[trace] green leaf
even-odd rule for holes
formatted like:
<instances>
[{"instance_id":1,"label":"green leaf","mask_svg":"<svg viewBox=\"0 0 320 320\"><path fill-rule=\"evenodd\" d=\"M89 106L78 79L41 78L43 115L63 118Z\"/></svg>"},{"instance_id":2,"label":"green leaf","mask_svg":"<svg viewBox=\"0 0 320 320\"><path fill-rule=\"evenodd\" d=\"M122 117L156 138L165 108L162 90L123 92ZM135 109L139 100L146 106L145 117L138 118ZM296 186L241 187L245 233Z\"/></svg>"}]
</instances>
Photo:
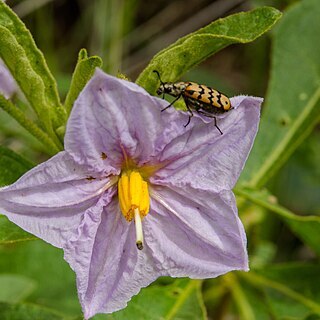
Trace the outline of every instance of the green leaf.
<instances>
[{"instance_id":1,"label":"green leaf","mask_svg":"<svg viewBox=\"0 0 320 320\"><path fill-rule=\"evenodd\" d=\"M81 312L76 289L76 281L74 272L63 258L63 251L43 241L40 240L36 241L29 241L17 243L10 245L0 246L0 273L15 273L26 277L32 280L37 284L32 294L27 299L28 302L38 303L49 308L57 310L62 313L71 317L79 316ZM32 319L37 320L37 318Z\"/></svg>"},{"instance_id":2,"label":"green leaf","mask_svg":"<svg viewBox=\"0 0 320 320\"><path fill-rule=\"evenodd\" d=\"M63 320L64 318L55 312L45 308L39 306L26 304L14 304L0 303L0 319L3 320Z\"/></svg>"},{"instance_id":3,"label":"green leaf","mask_svg":"<svg viewBox=\"0 0 320 320\"><path fill-rule=\"evenodd\" d=\"M265 302L268 306L269 310L273 315L272 319L282 319L287 318L299 320L307 316L312 313L320 315L320 308L319 275L320 269L319 265L301 264L288 264L264 267L262 270L255 270L248 273L238 273L238 275L259 290L263 289L265 297Z\"/></svg>"},{"instance_id":4,"label":"green leaf","mask_svg":"<svg viewBox=\"0 0 320 320\"><path fill-rule=\"evenodd\" d=\"M15 303L22 301L25 298L33 291L35 287L35 283L33 280L23 276L15 274L0 274L0 302Z\"/></svg>"},{"instance_id":5,"label":"green leaf","mask_svg":"<svg viewBox=\"0 0 320 320\"><path fill-rule=\"evenodd\" d=\"M311 248L320 256L320 216L299 216L293 213L287 209L277 204L275 197L269 194L266 190L262 191L256 191L248 189L236 189L235 192L236 194L249 200L256 204L265 208L277 214L290 228L301 240Z\"/></svg>"},{"instance_id":6,"label":"green leaf","mask_svg":"<svg viewBox=\"0 0 320 320\"><path fill-rule=\"evenodd\" d=\"M235 14L213 22L207 26L178 40L178 41L167 48L161 51L154 57L146 68L139 76L136 82L147 90L150 94L154 94L159 84L159 80L152 70L157 70L164 81L175 81L188 70L206 59L210 56L229 45L236 43L247 43L253 41L266 32L274 25L281 16L279 11L270 7L262 7L251 11Z\"/></svg>"},{"instance_id":7,"label":"green leaf","mask_svg":"<svg viewBox=\"0 0 320 320\"><path fill-rule=\"evenodd\" d=\"M274 34L271 75L267 98L265 103L259 132L244 171L241 176L241 182L248 184L252 187L258 187L264 185L270 178L284 163L292 153L311 132L320 119L320 83L319 79L320 61L320 46L318 34L315 30L320 30L320 8L318 0L300 1L295 5L290 7L277 27Z\"/></svg>"},{"instance_id":8,"label":"green leaf","mask_svg":"<svg viewBox=\"0 0 320 320\"><path fill-rule=\"evenodd\" d=\"M319 183L320 179L320 130L315 129L312 134L308 136L306 140L302 143L286 163L277 174L275 179L272 179L272 192L276 194L282 204L287 207L294 208L295 212L314 214L320 216L320 201L319 197L320 187Z\"/></svg>"},{"instance_id":9,"label":"green leaf","mask_svg":"<svg viewBox=\"0 0 320 320\"><path fill-rule=\"evenodd\" d=\"M33 164L28 161L6 147L0 146L0 186L8 185L14 182L23 174L32 168Z\"/></svg>"},{"instance_id":10,"label":"green leaf","mask_svg":"<svg viewBox=\"0 0 320 320\"><path fill-rule=\"evenodd\" d=\"M74 102L86 84L92 77L96 68L102 66L102 61L100 57L94 56L88 57L86 49L81 49L79 53L77 64L73 75L69 91L67 95L65 103L65 107L69 115L72 108Z\"/></svg>"},{"instance_id":11,"label":"green leaf","mask_svg":"<svg viewBox=\"0 0 320 320\"><path fill-rule=\"evenodd\" d=\"M0 216L0 245L9 244L10 244L23 241L36 240L37 238L23 230L8 220L5 216L1 215Z\"/></svg>"},{"instance_id":12,"label":"green leaf","mask_svg":"<svg viewBox=\"0 0 320 320\"><path fill-rule=\"evenodd\" d=\"M60 103L56 83L46 63L43 55L40 50L36 47L35 43L30 33L23 23L7 5L2 1L0 1L0 55L3 59L18 83L25 96L36 112L43 126L46 130L48 134L54 135L53 127L57 127L65 123L66 117L65 111Z\"/></svg>"},{"instance_id":13,"label":"green leaf","mask_svg":"<svg viewBox=\"0 0 320 320\"><path fill-rule=\"evenodd\" d=\"M187 320L202 319L206 319L206 314L202 300L201 293L201 281L185 279L178 279L172 284L165 286L153 285L148 288L142 289L141 292L130 301L126 309L116 312L109 316L95 317L96 320L103 319L113 319L117 320L126 319L153 320L163 319L164 320L182 319Z\"/></svg>"},{"instance_id":14,"label":"green leaf","mask_svg":"<svg viewBox=\"0 0 320 320\"><path fill-rule=\"evenodd\" d=\"M28 161L9 149L2 146L0 146L0 186L8 185L14 182L22 175L33 167L33 164ZM38 239L32 235L31 235L12 223L4 216L0 215L0 244L8 244L17 242Z\"/></svg>"}]
</instances>

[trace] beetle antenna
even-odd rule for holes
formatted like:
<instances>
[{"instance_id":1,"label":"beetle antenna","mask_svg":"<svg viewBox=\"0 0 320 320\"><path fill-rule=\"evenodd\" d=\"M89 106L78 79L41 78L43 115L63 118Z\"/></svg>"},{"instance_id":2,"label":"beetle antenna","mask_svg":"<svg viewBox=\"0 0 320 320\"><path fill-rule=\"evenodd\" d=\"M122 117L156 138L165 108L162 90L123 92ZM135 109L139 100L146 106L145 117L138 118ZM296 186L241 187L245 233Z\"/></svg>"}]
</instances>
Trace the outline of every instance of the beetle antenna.
<instances>
[{"instance_id":1,"label":"beetle antenna","mask_svg":"<svg viewBox=\"0 0 320 320\"><path fill-rule=\"evenodd\" d=\"M157 70L153 70L154 73L156 73L159 79L161 84L164 85L164 83L161 79L159 72Z\"/></svg>"}]
</instances>

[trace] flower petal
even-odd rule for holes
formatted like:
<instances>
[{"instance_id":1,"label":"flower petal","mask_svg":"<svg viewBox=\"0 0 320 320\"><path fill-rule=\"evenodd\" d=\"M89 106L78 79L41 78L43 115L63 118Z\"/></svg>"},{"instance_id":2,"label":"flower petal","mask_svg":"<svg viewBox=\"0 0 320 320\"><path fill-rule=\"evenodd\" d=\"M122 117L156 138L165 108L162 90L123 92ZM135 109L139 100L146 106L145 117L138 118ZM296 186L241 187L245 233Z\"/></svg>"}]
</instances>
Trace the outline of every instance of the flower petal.
<instances>
[{"instance_id":1,"label":"flower petal","mask_svg":"<svg viewBox=\"0 0 320 320\"><path fill-rule=\"evenodd\" d=\"M5 214L11 221L27 231L32 233L50 243L58 247L62 247L66 241L73 233L81 221L81 216L85 210L95 203L96 203L99 197L110 185L110 178L101 178L93 179L83 167L76 164L72 158L65 152L61 152L49 160L39 165L31 170L21 177L18 181L11 185L0 189L0 203L1 213Z\"/></svg>"},{"instance_id":2,"label":"flower petal","mask_svg":"<svg viewBox=\"0 0 320 320\"><path fill-rule=\"evenodd\" d=\"M0 61L0 94L1 94L7 99L9 99L14 93L18 91L18 87L14 79L9 71L2 61L1 59Z\"/></svg>"},{"instance_id":3,"label":"flower petal","mask_svg":"<svg viewBox=\"0 0 320 320\"><path fill-rule=\"evenodd\" d=\"M225 118L216 120L224 135L220 135L214 124L214 120L209 123L205 123L199 119L192 119L195 125L183 134L172 140L163 151L160 160L169 163L167 166L160 170L150 179L153 184L170 185L183 188L185 185L189 185L196 189L211 190L218 193L222 190L229 190L233 188L244 166L245 162L252 147L255 136L257 132L260 114L260 105L263 99L251 97L240 96L232 99L235 110L231 110Z\"/></svg>"},{"instance_id":4,"label":"flower petal","mask_svg":"<svg viewBox=\"0 0 320 320\"><path fill-rule=\"evenodd\" d=\"M65 147L78 163L87 164L95 170L112 172L116 174L125 160L125 155L132 159L139 165L152 162L157 162L157 156L170 141L187 130L183 127L187 122L189 115L185 112L177 111L171 108L164 112L160 111L168 105L166 101L149 95L144 89L133 83L110 76L97 69L94 75L76 101L69 119L65 139ZM101 156L103 151L107 158ZM193 124L189 124L191 129Z\"/></svg>"},{"instance_id":5,"label":"flower petal","mask_svg":"<svg viewBox=\"0 0 320 320\"><path fill-rule=\"evenodd\" d=\"M248 270L248 261L245 232L237 214L237 209L232 191L223 191L219 194L190 189L186 192L179 193L164 187L153 187L151 193L152 197L151 210L145 220L145 241L152 250L155 260L167 271L168 275L175 277L210 278L218 276L232 270Z\"/></svg>"},{"instance_id":6,"label":"flower petal","mask_svg":"<svg viewBox=\"0 0 320 320\"><path fill-rule=\"evenodd\" d=\"M70 245L66 249L66 259L71 265L77 274L78 292L79 296L86 319L97 313L110 313L118 310L124 308L133 295L138 293L142 287L146 286L161 275L154 266L154 262L150 259L151 255L150 250L147 246L141 251L136 248L134 223L128 223L124 218L120 212L117 198L105 206L99 222L92 215L91 209L86 212L84 222L77 238L70 241ZM77 258L81 254L81 258Z\"/></svg>"}]
</instances>

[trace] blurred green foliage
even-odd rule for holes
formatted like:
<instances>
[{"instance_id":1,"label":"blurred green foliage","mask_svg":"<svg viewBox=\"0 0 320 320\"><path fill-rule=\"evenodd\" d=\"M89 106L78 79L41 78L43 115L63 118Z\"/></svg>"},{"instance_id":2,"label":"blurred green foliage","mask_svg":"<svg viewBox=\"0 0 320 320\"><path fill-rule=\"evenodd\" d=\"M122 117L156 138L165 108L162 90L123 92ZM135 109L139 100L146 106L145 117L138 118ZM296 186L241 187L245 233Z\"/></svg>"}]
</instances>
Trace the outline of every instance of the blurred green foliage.
<instances>
[{"instance_id":1,"label":"blurred green foliage","mask_svg":"<svg viewBox=\"0 0 320 320\"><path fill-rule=\"evenodd\" d=\"M24 88L25 98L13 97L18 110L25 113L26 105L40 98L61 108L49 67L57 81L60 95L68 113L78 94L92 74L94 67L101 65L100 55L106 71L115 75L121 71L153 92L157 85L151 71L155 68L160 70L166 81L180 77L217 88L228 94L246 93L266 97L260 131L249 159L236 190L240 214L247 232L252 271L248 273L234 272L218 278L202 282L185 279L160 279L131 300L127 308L112 315L98 315L94 319L223 319L319 319L320 315L319 257L320 253L320 166L319 124L320 114L320 45L317 32L320 28L320 9L318 0L186 1L160 1L147 3L139 0L79 0L65 1L13 0L7 2L23 20L46 58L48 67L25 29L20 25L29 44L30 52L18 63L31 65L35 78L47 76L39 86L40 92L50 92L42 97ZM76 291L75 276L63 258L62 252L26 233L0 216L0 320L63 319L78 320L82 318ZM28 125L17 125L0 113L1 124L0 175L2 185L10 184L35 164L43 161L49 152L27 133ZM195 49L189 60L180 60L179 55L195 46L199 33L189 34L221 17L255 8L250 14L242 14L238 17L254 16L255 23L250 22L251 30L247 40L236 36L227 39L222 36L206 35L212 43L207 52ZM44 131L59 148L65 125L61 112L56 110L54 122L39 123L36 116L30 117L32 124ZM269 29L280 16L276 10L260 15L265 5L271 5L283 12L283 17L274 30L251 44L231 46L217 53L228 44L251 41ZM241 21L223 24L238 16L232 16L211 26L222 26L223 34L233 31L237 34L244 32ZM13 29L16 39L21 39L23 34ZM8 18L1 15L0 21L8 23ZM83 47L88 48L90 56L84 51L79 51ZM19 40L14 50L21 50ZM5 56L9 46L2 46ZM29 161L9 149L24 155ZM26 76L15 72L17 78ZM0 42L7 40L0 34ZM5 61L10 65L10 54ZM215 53L214 57L207 59L209 54ZM187 40L192 44L185 48ZM184 62L178 65L175 59ZM188 69L201 62L196 68Z\"/></svg>"}]
</instances>

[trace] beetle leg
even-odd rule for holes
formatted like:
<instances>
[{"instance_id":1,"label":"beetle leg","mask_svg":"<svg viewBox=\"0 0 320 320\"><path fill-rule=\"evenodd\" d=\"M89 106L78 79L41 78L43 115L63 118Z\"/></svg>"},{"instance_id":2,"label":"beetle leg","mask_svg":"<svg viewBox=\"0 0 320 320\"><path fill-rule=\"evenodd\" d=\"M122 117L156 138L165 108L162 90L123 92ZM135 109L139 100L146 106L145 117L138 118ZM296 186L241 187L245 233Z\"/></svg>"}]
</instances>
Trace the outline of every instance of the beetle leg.
<instances>
[{"instance_id":1,"label":"beetle leg","mask_svg":"<svg viewBox=\"0 0 320 320\"><path fill-rule=\"evenodd\" d=\"M217 129L222 136L223 134L223 133L220 129L217 124L217 121L216 116L209 114L200 110L196 111L200 114L207 116L205 117L213 118L214 120L214 125Z\"/></svg>"},{"instance_id":2,"label":"beetle leg","mask_svg":"<svg viewBox=\"0 0 320 320\"><path fill-rule=\"evenodd\" d=\"M183 126L186 127L188 126L190 122L192 117L193 117L193 113L191 108L190 105L190 101L187 99L189 98L183 97L187 108L189 113L189 117L187 123Z\"/></svg>"},{"instance_id":3,"label":"beetle leg","mask_svg":"<svg viewBox=\"0 0 320 320\"><path fill-rule=\"evenodd\" d=\"M215 116L213 116L214 120L214 124L216 128L217 128L221 135L223 135L223 133L220 129L217 124L217 120Z\"/></svg>"},{"instance_id":4,"label":"beetle leg","mask_svg":"<svg viewBox=\"0 0 320 320\"><path fill-rule=\"evenodd\" d=\"M173 105L181 96L180 94L175 100L163 109L160 111L163 112L164 111L172 106L173 106Z\"/></svg>"}]
</instances>

